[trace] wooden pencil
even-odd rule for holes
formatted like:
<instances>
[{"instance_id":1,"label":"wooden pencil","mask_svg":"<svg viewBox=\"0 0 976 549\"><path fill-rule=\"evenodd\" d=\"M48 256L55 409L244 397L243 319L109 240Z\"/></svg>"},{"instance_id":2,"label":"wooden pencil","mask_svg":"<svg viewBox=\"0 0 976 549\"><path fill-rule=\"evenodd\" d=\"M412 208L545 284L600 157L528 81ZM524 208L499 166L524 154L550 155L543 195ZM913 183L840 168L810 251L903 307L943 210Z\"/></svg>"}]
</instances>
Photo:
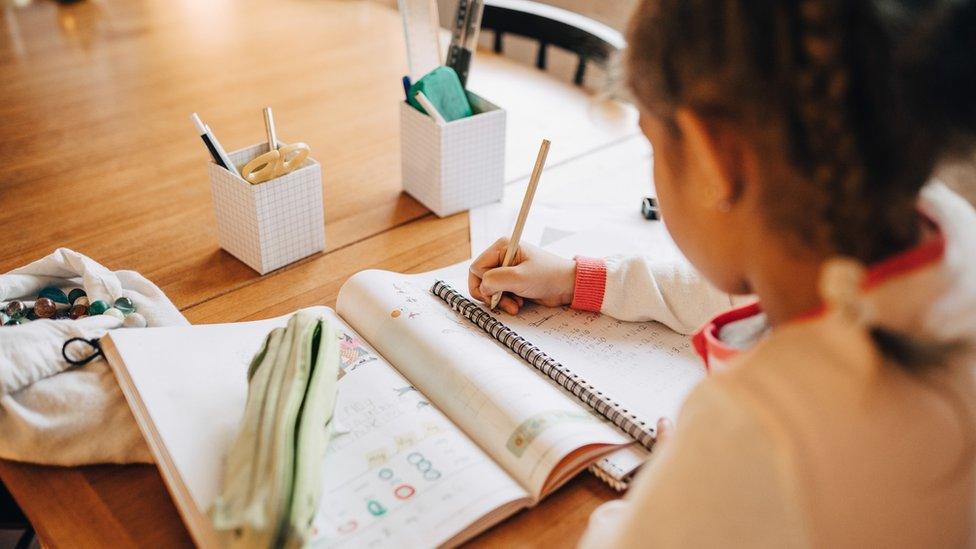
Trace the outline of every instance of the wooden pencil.
<instances>
[{"instance_id":1,"label":"wooden pencil","mask_svg":"<svg viewBox=\"0 0 976 549\"><path fill-rule=\"evenodd\" d=\"M517 220L507 247L501 267L509 267L518 249L523 230L546 160L550 145L550 140L543 139L536 160L522 203ZM489 309L494 310L497 306L504 292L500 292L492 296Z\"/></svg>"}]
</instances>

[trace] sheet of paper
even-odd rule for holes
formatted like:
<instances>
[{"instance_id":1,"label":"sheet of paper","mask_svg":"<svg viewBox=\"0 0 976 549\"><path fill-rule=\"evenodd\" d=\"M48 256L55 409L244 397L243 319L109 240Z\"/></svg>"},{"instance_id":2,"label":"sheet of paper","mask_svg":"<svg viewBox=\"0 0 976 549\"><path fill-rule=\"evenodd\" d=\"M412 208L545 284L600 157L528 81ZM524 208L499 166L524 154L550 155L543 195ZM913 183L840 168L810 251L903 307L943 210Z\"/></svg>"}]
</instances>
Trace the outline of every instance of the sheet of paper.
<instances>
[{"instance_id":1,"label":"sheet of paper","mask_svg":"<svg viewBox=\"0 0 976 549\"><path fill-rule=\"evenodd\" d=\"M552 167L591 153L609 145L639 135L637 108L624 102L602 99L580 87L569 85L530 65L516 63L502 56L476 54L473 60L467 88L507 110L505 182L510 182L530 175L541 140L545 138L553 142L547 164Z\"/></svg>"},{"instance_id":2,"label":"sheet of paper","mask_svg":"<svg viewBox=\"0 0 976 549\"><path fill-rule=\"evenodd\" d=\"M572 234L613 223L619 231L624 230L629 238L639 238L661 222L648 222L639 212L642 197L654 194L652 180L652 154L649 144L642 136L632 136L598 152L561 164L547 167L542 176L523 234L522 241L537 245L547 245ZM500 237L510 235L527 185L527 177L506 186L502 201L475 208L469 212L471 249L473 255L477 255ZM553 147L559 146L554 140Z\"/></svg>"},{"instance_id":3,"label":"sheet of paper","mask_svg":"<svg viewBox=\"0 0 976 549\"><path fill-rule=\"evenodd\" d=\"M486 514L509 503L528 499L527 493L329 309L319 308L321 313L337 324L342 335L341 348L343 375L339 382L335 418L341 428L331 441L324 463L323 503L315 520L317 545L388 546L407 539L414 545L433 546L447 541ZM270 329L287 324L287 317L239 324L124 330L113 333L113 340L124 361L130 377L176 469L178 480L188 489L199 513L206 513L218 492L223 474L223 457L239 429L247 394L246 370L252 356ZM208 539L194 532L195 539Z\"/></svg>"},{"instance_id":4,"label":"sheet of paper","mask_svg":"<svg viewBox=\"0 0 976 549\"><path fill-rule=\"evenodd\" d=\"M449 275L453 281L464 275L466 266L462 265L448 273L437 271L420 275L403 275L382 271L364 271L353 276L341 289L336 310L354 327L461 428L536 497L541 495L554 468L571 452L587 445L619 445L629 443L629 438L584 406L573 396L559 388L466 320L459 317L428 290L437 276Z\"/></svg>"}]
</instances>

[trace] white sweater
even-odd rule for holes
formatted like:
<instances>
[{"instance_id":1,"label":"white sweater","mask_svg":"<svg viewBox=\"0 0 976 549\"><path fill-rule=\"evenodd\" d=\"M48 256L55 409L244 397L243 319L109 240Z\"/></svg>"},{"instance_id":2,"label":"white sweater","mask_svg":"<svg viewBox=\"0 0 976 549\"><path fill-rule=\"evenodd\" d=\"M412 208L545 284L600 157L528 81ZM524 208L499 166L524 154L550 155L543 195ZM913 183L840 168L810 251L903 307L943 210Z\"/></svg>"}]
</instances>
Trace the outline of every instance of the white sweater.
<instances>
[{"instance_id":1,"label":"white sweater","mask_svg":"<svg viewBox=\"0 0 976 549\"><path fill-rule=\"evenodd\" d=\"M605 504L593 513L581 547L976 547L976 372L972 353L961 355L923 380L882 359L863 327L830 307L823 315L778 327L700 384L687 399L671 440L656 451L624 499ZM945 251L932 261L920 262L918 253L880 268L889 275L857 297L860 310L869 311L871 323L934 340L976 339L976 211L941 184L926 187L919 207L940 226ZM632 259L607 261L602 312L627 320L656 319L685 334L730 300L688 271Z\"/></svg>"}]
</instances>

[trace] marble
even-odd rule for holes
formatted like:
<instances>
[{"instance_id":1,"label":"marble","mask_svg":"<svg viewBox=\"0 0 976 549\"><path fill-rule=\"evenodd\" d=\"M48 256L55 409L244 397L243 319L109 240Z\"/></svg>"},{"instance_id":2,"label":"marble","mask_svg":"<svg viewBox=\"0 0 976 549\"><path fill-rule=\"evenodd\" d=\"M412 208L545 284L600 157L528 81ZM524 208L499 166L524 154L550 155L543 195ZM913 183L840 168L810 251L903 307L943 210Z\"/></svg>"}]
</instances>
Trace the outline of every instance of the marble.
<instances>
[{"instance_id":1,"label":"marble","mask_svg":"<svg viewBox=\"0 0 976 549\"><path fill-rule=\"evenodd\" d=\"M14 300L8 303L5 308L4 312L12 319L23 317L26 313L26 308L23 302Z\"/></svg>"},{"instance_id":2,"label":"marble","mask_svg":"<svg viewBox=\"0 0 976 549\"><path fill-rule=\"evenodd\" d=\"M68 302L73 305L78 298L87 296L85 290L78 288L73 288L68 294Z\"/></svg>"},{"instance_id":3,"label":"marble","mask_svg":"<svg viewBox=\"0 0 976 549\"><path fill-rule=\"evenodd\" d=\"M90 304L89 298L86 296L82 296L77 298L71 303L74 305L82 305L88 307Z\"/></svg>"},{"instance_id":4,"label":"marble","mask_svg":"<svg viewBox=\"0 0 976 549\"><path fill-rule=\"evenodd\" d=\"M108 303L103 300L96 300L90 303L89 308L89 314L93 316L103 314L110 308Z\"/></svg>"},{"instance_id":5,"label":"marble","mask_svg":"<svg viewBox=\"0 0 976 549\"><path fill-rule=\"evenodd\" d=\"M53 286L49 286L42 289L38 294L38 298L46 298L50 300L55 303L69 304L68 296L59 288Z\"/></svg>"},{"instance_id":6,"label":"marble","mask_svg":"<svg viewBox=\"0 0 976 549\"><path fill-rule=\"evenodd\" d=\"M73 305L68 314L68 318L75 320L88 315L88 307L84 305Z\"/></svg>"},{"instance_id":7,"label":"marble","mask_svg":"<svg viewBox=\"0 0 976 549\"><path fill-rule=\"evenodd\" d=\"M110 316L116 318L121 321L124 321L125 317L123 312L116 308L112 307L113 308L109 308L103 312L103 316Z\"/></svg>"},{"instance_id":8,"label":"marble","mask_svg":"<svg viewBox=\"0 0 976 549\"><path fill-rule=\"evenodd\" d=\"M119 310L126 315L133 313L136 309L134 305L130 299L126 297L121 297L116 299L114 303L114 307Z\"/></svg>"},{"instance_id":9,"label":"marble","mask_svg":"<svg viewBox=\"0 0 976 549\"><path fill-rule=\"evenodd\" d=\"M52 299L45 297L40 297L35 301L34 308L34 314L39 318L53 318L57 312L57 307L55 303Z\"/></svg>"}]
</instances>

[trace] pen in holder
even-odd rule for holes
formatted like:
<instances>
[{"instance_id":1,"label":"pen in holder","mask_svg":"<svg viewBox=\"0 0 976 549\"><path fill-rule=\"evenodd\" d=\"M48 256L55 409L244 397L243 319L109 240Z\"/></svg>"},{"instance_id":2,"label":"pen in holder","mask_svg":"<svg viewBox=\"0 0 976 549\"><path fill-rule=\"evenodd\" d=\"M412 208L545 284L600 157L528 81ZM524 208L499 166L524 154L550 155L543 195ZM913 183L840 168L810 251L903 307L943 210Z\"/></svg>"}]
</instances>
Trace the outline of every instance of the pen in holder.
<instances>
[{"instance_id":1,"label":"pen in holder","mask_svg":"<svg viewBox=\"0 0 976 549\"><path fill-rule=\"evenodd\" d=\"M263 274L323 250L325 246L325 234L320 164L309 156L293 171L259 184L252 184L244 180L239 173L230 172L211 161L208 167L220 246L259 273ZM229 153L234 166L244 166L251 160L270 150L267 142Z\"/></svg>"},{"instance_id":2,"label":"pen in holder","mask_svg":"<svg viewBox=\"0 0 976 549\"><path fill-rule=\"evenodd\" d=\"M401 164L404 190L440 217L446 216L484 204L500 200L503 194L504 183L506 114L504 110L468 90L467 95L474 115L441 124L403 101L400 106Z\"/></svg>"}]
</instances>

